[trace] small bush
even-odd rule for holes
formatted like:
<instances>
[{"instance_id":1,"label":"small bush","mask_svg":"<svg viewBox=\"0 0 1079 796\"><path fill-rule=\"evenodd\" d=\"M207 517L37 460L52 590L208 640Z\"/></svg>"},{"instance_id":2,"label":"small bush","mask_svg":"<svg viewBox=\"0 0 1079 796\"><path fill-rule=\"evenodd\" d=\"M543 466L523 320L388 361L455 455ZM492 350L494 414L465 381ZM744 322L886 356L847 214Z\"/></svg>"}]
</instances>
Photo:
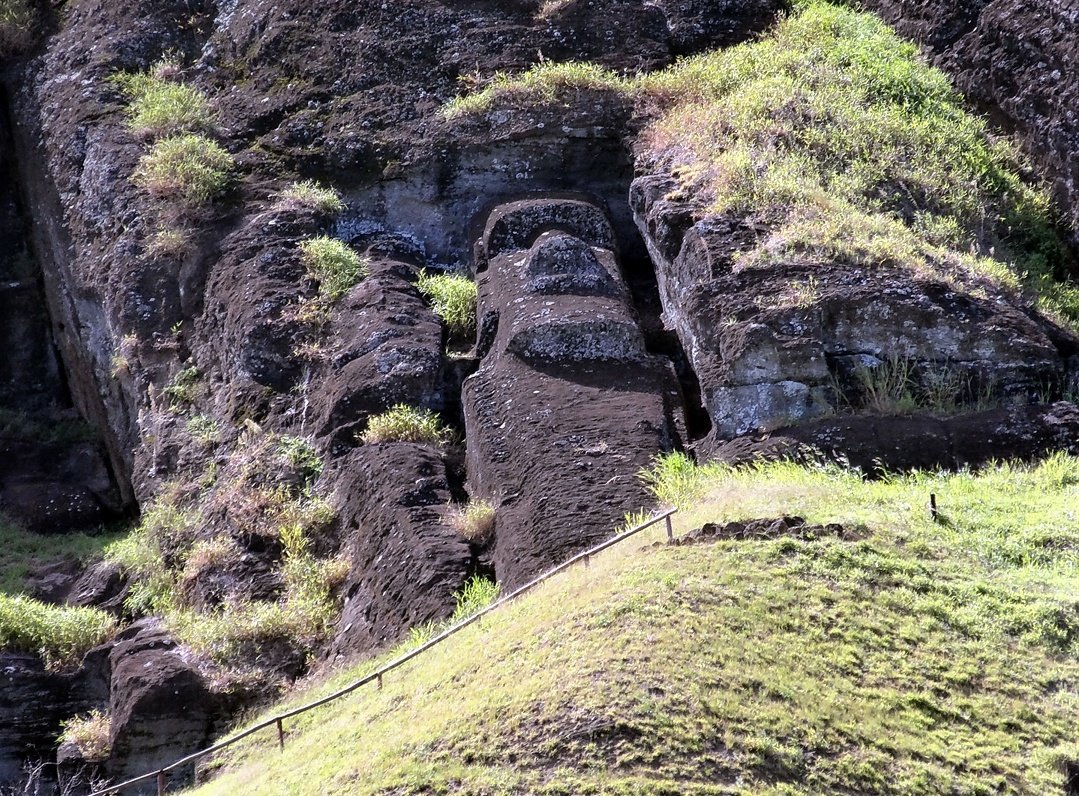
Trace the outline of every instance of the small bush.
<instances>
[{"instance_id":1,"label":"small bush","mask_svg":"<svg viewBox=\"0 0 1079 796\"><path fill-rule=\"evenodd\" d=\"M66 720L62 726L61 743L70 743L75 746L79 753L86 762L102 762L108 759L111 752L110 732L111 728L111 717L101 710L93 710L88 714Z\"/></svg>"},{"instance_id":2,"label":"small bush","mask_svg":"<svg viewBox=\"0 0 1079 796\"><path fill-rule=\"evenodd\" d=\"M0 58L20 52L31 43L31 35L34 22L34 11L27 0L0 0Z\"/></svg>"},{"instance_id":3,"label":"small bush","mask_svg":"<svg viewBox=\"0 0 1079 796\"><path fill-rule=\"evenodd\" d=\"M476 331L477 299L477 286L472 280L464 276L455 274L431 274L424 270L419 275L416 286L430 302L435 312L446 325L450 338L461 341L467 341L475 337Z\"/></svg>"},{"instance_id":4,"label":"small bush","mask_svg":"<svg viewBox=\"0 0 1079 796\"><path fill-rule=\"evenodd\" d=\"M223 192L229 184L234 164L231 155L211 140L201 135L188 134L165 138L155 143L151 150L141 158L134 176L135 182L154 196L176 200L190 206L205 205Z\"/></svg>"},{"instance_id":5,"label":"small bush","mask_svg":"<svg viewBox=\"0 0 1079 796\"><path fill-rule=\"evenodd\" d=\"M464 539L473 543L482 543L488 540L494 531L496 516L495 508L487 500L475 500L464 506L455 506L450 510L447 520L450 526Z\"/></svg>"},{"instance_id":6,"label":"small bush","mask_svg":"<svg viewBox=\"0 0 1079 796\"><path fill-rule=\"evenodd\" d=\"M277 199L277 206L282 208L305 209L310 209L327 215L339 213L344 210L345 205L337 191L331 188L325 188L316 181L307 180L295 183L280 193Z\"/></svg>"},{"instance_id":7,"label":"small bush","mask_svg":"<svg viewBox=\"0 0 1079 796\"><path fill-rule=\"evenodd\" d=\"M29 652L40 655L50 669L76 666L86 652L109 639L116 630L116 620L111 615L94 608L52 606L23 596L0 595L0 649Z\"/></svg>"},{"instance_id":8,"label":"small bush","mask_svg":"<svg viewBox=\"0 0 1079 796\"><path fill-rule=\"evenodd\" d=\"M371 417L367 429L362 436L362 441L369 444L393 442L404 442L423 443L439 446L448 444L452 436L451 432L441 423L437 415L429 410L398 404L385 413Z\"/></svg>"},{"instance_id":9,"label":"small bush","mask_svg":"<svg viewBox=\"0 0 1079 796\"><path fill-rule=\"evenodd\" d=\"M320 295L324 300L332 302L340 298L367 276L367 261L340 240L324 236L302 242L300 246L303 261L308 271L320 284Z\"/></svg>"},{"instance_id":10,"label":"small bush","mask_svg":"<svg viewBox=\"0 0 1079 796\"><path fill-rule=\"evenodd\" d=\"M450 620L451 624L457 623L474 615L490 605L499 598L500 586L495 582L480 576L473 576L467 581L462 589L454 595L456 600L456 609Z\"/></svg>"},{"instance_id":11,"label":"small bush","mask_svg":"<svg viewBox=\"0 0 1079 796\"><path fill-rule=\"evenodd\" d=\"M188 133L210 132L214 124L214 115L205 94L193 87L163 79L161 75L178 71L178 67L170 62L160 62L151 72L116 76L115 81L130 100L127 112L129 127L140 137L153 138Z\"/></svg>"}]
</instances>

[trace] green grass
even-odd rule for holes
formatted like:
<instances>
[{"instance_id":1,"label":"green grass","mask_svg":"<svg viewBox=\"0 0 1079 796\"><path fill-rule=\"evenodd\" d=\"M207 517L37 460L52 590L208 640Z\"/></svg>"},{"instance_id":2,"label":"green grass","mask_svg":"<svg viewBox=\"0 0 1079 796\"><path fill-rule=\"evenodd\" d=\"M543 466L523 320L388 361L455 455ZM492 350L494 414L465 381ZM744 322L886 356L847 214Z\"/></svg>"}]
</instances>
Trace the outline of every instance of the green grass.
<instances>
[{"instance_id":1,"label":"green grass","mask_svg":"<svg viewBox=\"0 0 1079 796\"><path fill-rule=\"evenodd\" d=\"M697 467L676 456L658 462L651 476L662 498L680 503L679 532L713 521L797 513L813 521L865 525L858 541L829 538L754 540L685 547L649 546L664 535L662 528L569 571L386 678L383 690L372 688L286 722L287 744L280 754L272 731L245 740L217 760L220 775L198 794L435 793L484 794L838 794L1043 794L1064 792L1066 763L1079 761L1073 729L1079 693L1079 460L1057 455L1038 467L1004 466L980 474L916 474L868 483L843 470L779 464L749 468ZM370 662L296 695L289 705L330 691L375 665ZM925 507L931 490L938 495L945 522L933 523Z\"/></svg>"},{"instance_id":2,"label":"green grass","mask_svg":"<svg viewBox=\"0 0 1079 796\"><path fill-rule=\"evenodd\" d=\"M430 410L402 405L396 405L386 412L369 418L367 429L361 435L362 441L368 444L378 444L392 442L404 442L421 443L441 446L450 443L453 433L442 424L437 415Z\"/></svg>"},{"instance_id":3,"label":"green grass","mask_svg":"<svg viewBox=\"0 0 1079 796\"><path fill-rule=\"evenodd\" d=\"M294 183L284 190L278 195L276 204L280 207L290 207L296 209L310 209L326 215L333 215L341 212L345 209L345 205L339 193L335 189L323 187L318 181L307 180Z\"/></svg>"},{"instance_id":4,"label":"green grass","mask_svg":"<svg viewBox=\"0 0 1079 796\"><path fill-rule=\"evenodd\" d=\"M473 339L476 333L477 287L473 280L463 275L443 273L435 274L422 270L416 283L417 288L427 298L435 312L446 326L450 339L462 342L467 342Z\"/></svg>"},{"instance_id":5,"label":"green grass","mask_svg":"<svg viewBox=\"0 0 1079 796\"><path fill-rule=\"evenodd\" d=\"M103 550L119 536L121 532L113 531L103 532L99 534L75 533L59 535L44 535L32 533L21 529L0 515L0 595L16 596L27 592L27 575L37 567L72 559L88 564L101 556Z\"/></svg>"},{"instance_id":6,"label":"green grass","mask_svg":"<svg viewBox=\"0 0 1079 796\"><path fill-rule=\"evenodd\" d=\"M214 129L215 116L204 93L194 87L173 81L170 76L179 72L179 66L165 60L157 64L148 73L120 74L113 79L129 100L127 111L128 127L142 138L155 138L186 133L208 133Z\"/></svg>"},{"instance_id":7,"label":"green grass","mask_svg":"<svg viewBox=\"0 0 1079 796\"><path fill-rule=\"evenodd\" d=\"M484 113L496 108L569 101L580 88L634 96L640 109L653 119L642 134L642 151L649 152L657 170L670 170L705 212L756 216L771 230L754 249L742 254L741 267L765 267L777 261L842 262L868 267L896 267L975 290L987 283L1010 292L1024 288L1044 311L1072 324L1079 322L1079 288L1056 281L1066 276L1067 260L1046 190L1023 181L1024 164L1014 145L989 136L985 122L967 111L945 74L927 65L913 44L901 40L880 19L817 0L806 0L764 40L682 60L670 69L627 80L585 64L542 65L516 78L499 74L485 90L447 106L449 116Z\"/></svg>"},{"instance_id":8,"label":"green grass","mask_svg":"<svg viewBox=\"0 0 1079 796\"><path fill-rule=\"evenodd\" d=\"M107 640L116 630L116 621L111 615L94 608L59 607L48 605L24 596L0 595L0 649L37 653L51 669L74 667L88 650Z\"/></svg>"},{"instance_id":9,"label":"green grass","mask_svg":"<svg viewBox=\"0 0 1079 796\"><path fill-rule=\"evenodd\" d=\"M461 537L470 542L480 544L489 540L495 529L496 517L496 508L486 499L473 500L466 504L452 506L447 515L447 522Z\"/></svg>"},{"instance_id":10,"label":"green grass","mask_svg":"<svg viewBox=\"0 0 1079 796\"><path fill-rule=\"evenodd\" d=\"M140 160L133 177L134 181L152 195L165 200L172 200L191 208L205 205L222 194L230 183L234 166L231 155L210 139L202 135L184 134L160 139Z\"/></svg>"},{"instance_id":11,"label":"green grass","mask_svg":"<svg viewBox=\"0 0 1079 796\"><path fill-rule=\"evenodd\" d=\"M368 265L366 260L340 240L324 236L301 242L300 249L303 262L308 271L320 283L320 296L324 301L333 302L341 298L354 286L367 277Z\"/></svg>"}]
</instances>

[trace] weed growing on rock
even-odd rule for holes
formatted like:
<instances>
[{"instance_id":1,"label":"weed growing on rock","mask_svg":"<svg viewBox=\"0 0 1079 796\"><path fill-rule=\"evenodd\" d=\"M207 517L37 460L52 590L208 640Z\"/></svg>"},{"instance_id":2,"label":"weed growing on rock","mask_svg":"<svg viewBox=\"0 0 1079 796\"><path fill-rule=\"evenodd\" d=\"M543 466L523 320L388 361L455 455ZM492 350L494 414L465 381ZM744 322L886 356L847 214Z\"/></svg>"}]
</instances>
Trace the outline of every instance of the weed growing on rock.
<instances>
[{"instance_id":1,"label":"weed growing on rock","mask_svg":"<svg viewBox=\"0 0 1079 796\"><path fill-rule=\"evenodd\" d=\"M165 77L179 72L178 65L170 61L161 61L150 72L118 75L112 78L129 100L127 115L129 128L138 136L145 139L157 138L185 133L199 133L210 132L214 126L215 118L205 94L194 87L171 81Z\"/></svg>"},{"instance_id":2,"label":"weed growing on rock","mask_svg":"<svg viewBox=\"0 0 1079 796\"><path fill-rule=\"evenodd\" d=\"M31 43L31 35L35 14L28 0L0 0L0 58L20 52Z\"/></svg>"},{"instance_id":3,"label":"weed growing on rock","mask_svg":"<svg viewBox=\"0 0 1079 796\"><path fill-rule=\"evenodd\" d=\"M35 653L40 655L50 669L75 667L87 651L109 639L117 628L115 618L100 609L49 605L27 597L0 595L0 649Z\"/></svg>"},{"instance_id":4,"label":"weed growing on rock","mask_svg":"<svg viewBox=\"0 0 1079 796\"><path fill-rule=\"evenodd\" d=\"M324 466L322 458L318 456L313 444L308 440L300 437L290 436L281 436L277 442L276 451L278 455L282 457L287 465L300 475L306 481L312 481L320 475Z\"/></svg>"},{"instance_id":5,"label":"weed growing on rock","mask_svg":"<svg viewBox=\"0 0 1079 796\"><path fill-rule=\"evenodd\" d=\"M220 429L216 420L206 415L196 415L188 420L186 427L188 433L200 446L211 447L220 441Z\"/></svg>"},{"instance_id":6,"label":"weed growing on rock","mask_svg":"<svg viewBox=\"0 0 1079 796\"><path fill-rule=\"evenodd\" d=\"M474 281L465 276L457 274L433 274L424 269L417 278L416 286L430 302L435 312L442 320L452 340L466 342L474 338L476 333L477 287Z\"/></svg>"},{"instance_id":7,"label":"weed growing on rock","mask_svg":"<svg viewBox=\"0 0 1079 796\"><path fill-rule=\"evenodd\" d=\"M318 280L320 285L320 296L324 301L331 302L338 300L367 276L368 265L365 259L341 241L327 236L322 236L300 243L300 249L303 262L311 276Z\"/></svg>"},{"instance_id":8,"label":"weed growing on rock","mask_svg":"<svg viewBox=\"0 0 1079 796\"><path fill-rule=\"evenodd\" d=\"M375 444L391 442L404 442L421 443L441 446L449 443L452 438L452 432L442 424L437 415L429 410L397 404L385 413L371 417L361 439L368 444Z\"/></svg>"},{"instance_id":9,"label":"weed growing on rock","mask_svg":"<svg viewBox=\"0 0 1079 796\"><path fill-rule=\"evenodd\" d=\"M335 189L323 187L318 181L308 180L292 184L278 195L276 204L277 208L300 209L309 209L328 215L340 213L345 209L345 205L339 193Z\"/></svg>"},{"instance_id":10,"label":"weed growing on rock","mask_svg":"<svg viewBox=\"0 0 1079 796\"><path fill-rule=\"evenodd\" d=\"M496 73L489 84L482 91L466 96L455 98L444 108L444 115L449 118L486 112L497 105L529 105L552 102L570 92L581 91L604 91L629 92L632 87L629 82L617 74L598 65L587 63L552 63L548 62L535 67L521 75L512 75L502 72Z\"/></svg>"},{"instance_id":11,"label":"weed growing on rock","mask_svg":"<svg viewBox=\"0 0 1079 796\"><path fill-rule=\"evenodd\" d=\"M229 185L234 164L231 155L210 139L200 135L186 134L162 139L155 143L149 152L141 158L133 178L137 184L154 196L175 200L188 207L196 207L207 204L222 193Z\"/></svg>"},{"instance_id":12,"label":"weed growing on rock","mask_svg":"<svg viewBox=\"0 0 1079 796\"><path fill-rule=\"evenodd\" d=\"M462 589L455 594L456 608L449 622L450 626L474 615L497 600L500 592L500 586L492 580L476 575L467 580Z\"/></svg>"},{"instance_id":13,"label":"weed growing on rock","mask_svg":"<svg viewBox=\"0 0 1079 796\"><path fill-rule=\"evenodd\" d=\"M172 380L162 391L169 404L170 408L174 410L180 410L195 404L201 395L202 387L200 380L201 373L197 367L191 366L176 373Z\"/></svg>"},{"instance_id":14,"label":"weed growing on rock","mask_svg":"<svg viewBox=\"0 0 1079 796\"><path fill-rule=\"evenodd\" d=\"M474 500L465 505L454 505L447 514L447 523L464 539L472 543L481 544L489 540L495 529L496 513L494 506L487 500Z\"/></svg>"},{"instance_id":15,"label":"weed growing on rock","mask_svg":"<svg viewBox=\"0 0 1079 796\"><path fill-rule=\"evenodd\" d=\"M108 713L96 709L85 715L71 718L63 722L60 744L69 743L75 747L85 762L101 762L107 760L111 752L110 732L111 728L111 718Z\"/></svg>"}]
</instances>

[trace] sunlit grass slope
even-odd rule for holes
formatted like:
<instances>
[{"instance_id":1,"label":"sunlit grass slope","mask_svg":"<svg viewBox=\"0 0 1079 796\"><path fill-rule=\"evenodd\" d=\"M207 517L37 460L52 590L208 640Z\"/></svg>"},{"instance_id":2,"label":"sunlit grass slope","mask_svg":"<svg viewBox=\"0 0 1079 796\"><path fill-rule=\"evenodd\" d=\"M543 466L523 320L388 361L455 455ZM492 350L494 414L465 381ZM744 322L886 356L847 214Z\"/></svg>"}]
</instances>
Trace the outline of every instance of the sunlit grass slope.
<instances>
[{"instance_id":1,"label":"sunlit grass slope","mask_svg":"<svg viewBox=\"0 0 1079 796\"><path fill-rule=\"evenodd\" d=\"M772 465L749 469L699 468L672 456L654 471L657 493L682 504L681 531L708 521L799 513L811 521L866 525L862 538L726 542L674 548L637 540L550 583L387 678L384 690L367 690L289 722L287 749L278 753L273 733L255 737L220 760L219 776L199 794L593 794L1062 794L1069 762L1079 760L1074 729L1079 713L1079 460L1059 456L1036 468L1006 466L980 475L916 475L868 484L841 470ZM930 492L937 493L944 521L934 524L925 508ZM309 698L359 673L353 670L297 699Z\"/></svg>"}]
</instances>

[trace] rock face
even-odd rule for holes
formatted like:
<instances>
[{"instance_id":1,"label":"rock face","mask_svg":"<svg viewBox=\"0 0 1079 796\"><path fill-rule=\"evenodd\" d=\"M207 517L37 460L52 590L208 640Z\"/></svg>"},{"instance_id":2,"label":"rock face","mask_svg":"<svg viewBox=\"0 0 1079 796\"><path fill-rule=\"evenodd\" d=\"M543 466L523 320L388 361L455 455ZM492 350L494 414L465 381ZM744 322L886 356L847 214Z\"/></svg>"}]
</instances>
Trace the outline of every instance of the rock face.
<instances>
[{"instance_id":1,"label":"rock face","mask_svg":"<svg viewBox=\"0 0 1079 796\"><path fill-rule=\"evenodd\" d=\"M160 629L151 623L131 626L113 647L109 656L111 683L109 704L111 757L106 769L111 780L120 781L161 767L208 744L225 716L223 700L211 692L204 679L196 670L181 647ZM156 781L135 788L133 792L157 793ZM194 771L176 773L178 779L189 779Z\"/></svg>"},{"instance_id":2,"label":"rock face","mask_svg":"<svg viewBox=\"0 0 1079 796\"><path fill-rule=\"evenodd\" d=\"M1070 334L986 288L979 295L924 275L885 266L870 269L832 262L826 264L795 261L748 268L737 264L734 255L754 244L757 230L742 216L710 216L694 222L692 208L668 198L675 184L668 176L658 175L636 179L630 196L637 220L655 262L666 321L676 331L701 382L704 404L712 420L714 438L723 440L813 420L866 397L877 387L860 381L860 374L890 374L924 395L940 389L955 403L971 403L978 395L1027 402L1051 385L1063 385L1074 375L1079 344Z\"/></svg>"},{"instance_id":3,"label":"rock face","mask_svg":"<svg viewBox=\"0 0 1079 796\"><path fill-rule=\"evenodd\" d=\"M1079 61L1079 7L1071 0L1044 0L1035 3L1013 0L868 0L863 4L897 27L899 32L924 44L933 62L952 75L961 91L1005 128L1018 134L1040 169L1045 172L1070 220L1074 242L1079 242L1079 115L1075 110L1079 102L1079 75L1073 65Z\"/></svg>"},{"instance_id":4,"label":"rock face","mask_svg":"<svg viewBox=\"0 0 1079 796\"><path fill-rule=\"evenodd\" d=\"M62 728L62 722L69 717L86 712L102 698L103 683L98 683L84 671L77 674L61 674L47 671L38 655L23 653L5 653L0 656L0 785L24 780L26 767L47 761L47 751L53 748ZM45 782L54 780L54 772L44 771Z\"/></svg>"},{"instance_id":5,"label":"rock face","mask_svg":"<svg viewBox=\"0 0 1079 796\"><path fill-rule=\"evenodd\" d=\"M488 219L479 251L480 369L465 381L463 398L467 436L469 487L472 497L490 500L498 511L492 562L499 579L510 587L610 533L629 506L642 505L648 499L635 474L652 456L678 445L684 433L678 385L669 361L648 354L619 267L613 232L600 208L585 202L565 199L525 200L496 208ZM582 527L581 516L594 520Z\"/></svg>"}]
</instances>

